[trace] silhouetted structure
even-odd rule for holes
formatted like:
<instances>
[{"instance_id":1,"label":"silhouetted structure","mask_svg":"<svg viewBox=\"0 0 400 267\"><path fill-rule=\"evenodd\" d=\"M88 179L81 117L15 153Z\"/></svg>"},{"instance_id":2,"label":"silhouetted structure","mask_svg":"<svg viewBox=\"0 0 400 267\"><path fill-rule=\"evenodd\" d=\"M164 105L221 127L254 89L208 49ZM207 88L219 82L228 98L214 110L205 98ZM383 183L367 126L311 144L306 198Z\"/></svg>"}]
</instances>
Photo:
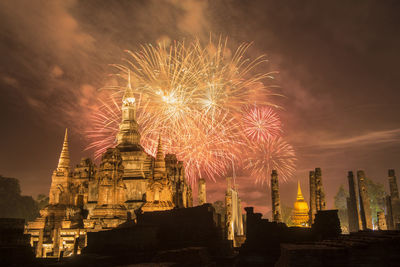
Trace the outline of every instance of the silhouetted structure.
<instances>
[{"instance_id":1,"label":"silhouetted structure","mask_svg":"<svg viewBox=\"0 0 400 267\"><path fill-rule=\"evenodd\" d=\"M338 210L325 210L323 211L319 211L316 215L314 224L312 226L312 230L314 234L318 239L319 240L338 237L341 233L341 229L340 222L338 215Z\"/></svg>"},{"instance_id":2,"label":"silhouetted structure","mask_svg":"<svg viewBox=\"0 0 400 267\"><path fill-rule=\"evenodd\" d=\"M285 243L305 241L312 241L313 239L312 233L310 228L288 227L283 223L271 222L266 219L263 219L261 213L254 213L254 207L246 207L246 240L240 249L239 257L238 261L240 266L247 266L253 264L257 264L261 266L272 266L278 259L280 255L280 244Z\"/></svg>"},{"instance_id":3,"label":"silhouetted structure","mask_svg":"<svg viewBox=\"0 0 400 267\"><path fill-rule=\"evenodd\" d=\"M360 205L360 214L363 230L369 229L373 229L372 224L372 219L371 215L370 202L366 185L365 176L365 175L364 171L360 170L358 172L357 170L357 175L359 191Z\"/></svg>"},{"instance_id":4,"label":"silhouetted structure","mask_svg":"<svg viewBox=\"0 0 400 267\"><path fill-rule=\"evenodd\" d=\"M29 236L24 234L24 227L25 221L24 219L6 218L0 218L0 266L23 266L32 263L35 257L32 249L29 243Z\"/></svg>"},{"instance_id":5,"label":"silhouetted structure","mask_svg":"<svg viewBox=\"0 0 400 267\"><path fill-rule=\"evenodd\" d=\"M316 193L316 205L317 211L321 210L325 210L326 206L325 195L323 187L322 177L322 173L321 168L316 168L315 171L315 175Z\"/></svg>"},{"instance_id":6,"label":"silhouetted structure","mask_svg":"<svg viewBox=\"0 0 400 267\"><path fill-rule=\"evenodd\" d=\"M355 187L354 176L352 171L348 172L349 193L349 197L347 200L348 222L349 222L349 232L355 232L359 231L359 220L358 207L356 191Z\"/></svg>"},{"instance_id":7,"label":"silhouetted structure","mask_svg":"<svg viewBox=\"0 0 400 267\"><path fill-rule=\"evenodd\" d=\"M238 262L240 266L246 266L254 264L265 266L273 266L277 261L281 253L280 244L286 243L309 242L313 242L321 239L327 236L332 237L337 237L340 233L340 224L336 210L319 211L316 215L315 223L312 228L288 227L284 223L270 222L266 219L263 219L261 213L254 213L253 207L246 207L246 240L240 249Z\"/></svg>"},{"instance_id":8,"label":"silhouetted structure","mask_svg":"<svg viewBox=\"0 0 400 267\"><path fill-rule=\"evenodd\" d=\"M389 195L385 197L386 214L386 218L388 230L394 230L395 228L393 217L392 207L391 196L389 196Z\"/></svg>"},{"instance_id":9,"label":"silhouetted structure","mask_svg":"<svg viewBox=\"0 0 400 267\"><path fill-rule=\"evenodd\" d=\"M83 251L83 257L87 254L108 255L110 262L123 261L126 263L162 262L166 261L181 264L188 264L201 265L207 263L202 261L202 256L206 255L207 261L215 260L218 257L223 257L232 254L230 243L224 237L221 226L222 225L218 225L218 217L214 209L211 204L204 204L204 205L191 208L175 209L166 211L148 212L138 215L136 225L124 224L117 228L108 231L94 232L88 233L88 242L87 246ZM188 258L188 254L194 254Z\"/></svg>"},{"instance_id":10,"label":"silhouetted structure","mask_svg":"<svg viewBox=\"0 0 400 267\"><path fill-rule=\"evenodd\" d=\"M284 244L281 245L281 256L275 267L298 266L314 267L319 266L323 267L328 266L346 266L350 267L357 266L398 266L400 261L400 254L397 252L400 251L400 232L396 231L369 231L367 232L361 231L346 235L342 235L338 238L325 240L312 243Z\"/></svg>"},{"instance_id":11,"label":"silhouetted structure","mask_svg":"<svg viewBox=\"0 0 400 267\"><path fill-rule=\"evenodd\" d=\"M393 169L389 169L388 172L389 181L390 195L393 201L394 200L398 200L399 198L399 193L397 184L397 180L395 174L395 170Z\"/></svg>"},{"instance_id":12,"label":"silhouetted structure","mask_svg":"<svg viewBox=\"0 0 400 267\"><path fill-rule=\"evenodd\" d=\"M397 179L395 175L395 170L393 169L389 169L388 172L389 187L390 189L391 210L393 221L393 229L400 229L400 203L398 187L397 183Z\"/></svg>"},{"instance_id":13,"label":"silhouetted structure","mask_svg":"<svg viewBox=\"0 0 400 267\"><path fill-rule=\"evenodd\" d=\"M317 211L316 200L316 186L315 175L315 171L310 171L309 174L309 192L310 198L309 221L309 225L313 225L312 224L314 221L315 215Z\"/></svg>"},{"instance_id":14,"label":"silhouetted structure","mask_svg":"<svg viewBox=\"0 0 400 267\"><path fill-rule=\"evenodd\" d=\"M202 205L206 203L207 203L206 194L206 183L205 179L201 178L198 182L198 205Z\"/></svg>"},{"instance_id":15,"label":"silhouetted structure","mask_svg":"<svg viewBox=\"0 0 400 267\"><path fill-rule=\"evenodd\" d=\"M281 209L280 202L279 187L278 174L276 170L272 170L271 177L271 188L272 208L272 220L275 222L282 222Z\"/></svg>"}]
</instances>

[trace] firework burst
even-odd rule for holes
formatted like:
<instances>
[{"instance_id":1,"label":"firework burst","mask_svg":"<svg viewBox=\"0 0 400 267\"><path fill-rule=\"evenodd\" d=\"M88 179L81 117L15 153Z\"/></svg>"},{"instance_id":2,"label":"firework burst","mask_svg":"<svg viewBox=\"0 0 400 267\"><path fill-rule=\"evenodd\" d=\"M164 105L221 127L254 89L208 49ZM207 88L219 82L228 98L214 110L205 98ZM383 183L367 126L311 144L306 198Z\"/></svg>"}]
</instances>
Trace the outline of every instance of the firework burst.
<instances>
[{"instance_id":1,"label":"firework burst","mask_svg":"<svg viewBox=\"0 0 400 267\"><path fill-rule=\"evenodd\" d=\"M277 114L269 107L264 106L260 107L254 106L246 108L243 113L243 118L242 120L244 132L248 138L252 141L257 142L266 142L270 138L280 136L281 132L282 134L281 122Z\"/></svg>"},{"instance_id":2,"label":"firework burst","mask_svg":"<svg viewBox=\"0 0 400 267\"><path fill-rule=\"evenodd\" d=\"M269 184L271 174L272 170L278 170L279 178L286 182L293 174L295 170L295 165L296 159L295 152L292 146L285 141L284 141L282 137L273 137L260 145L254 146L249 146L249 150L246 154L244 160L244 168L250 171L252 176L256 179L256 182L262 184L266 183Z\"/></svg>"},{"instance_id":3,"label":"firework burst","mask_svg":"<svg viewBox=\"0 0 400 267\"><path fill-rule=\"evenodd\" d=\"M204 48L196 41L187 46L182 42L176 42L169 46L162 44L155 46L147 45L135 52L127 51L128 57L125 65L114 65L118 71L116 77L123 80L123 84L131 81L128 77L132 77L132 86L136 98L137 120L140 127L141 143L146 151L154 156L159 133L164 137L167 153L175 153L179 159L184 161L187 177L192 182L201 177L212 179L226 174L232 166L232 161L237 161L243 155L242 151L249 146L252 151L256 151L260 141L269 144L270 137L279 136L281 132L281 125L278 117L270 107L276 107L270 100L271 91L264 81L273 78L273 73L257 73L257 66L267 61L263 55L251 61L244 55L251 44L243 44L232 54L227 47L227 43L220 40L215 44L211 42ZM109 96L100 101L101 106L93 117L91 128L88 132L88 136L92 141L88 148L93 149L97 158L109 147L115 145L115 138L121 118L121 100L125 87L111 86L102 89L111 89ZM249 109L248 104L257 100L257 105ZM291 164L285 164L281 169L285 168Z\"/></svg>"},{"instance_id":4,"label":"firework burst","mask_svg":"<svg viewBox=\"0 0 400 267\"><path fill-rule=\"evenodd\" d=\"M216 124L211 124L208 120L200 118L193 121L193 125L181 136L177 135L176 138L172 139L171 151L177 154L177 157L184 161L186 173L189 177L207 177L213 179L216 177L226 174L234 159L235 161L239 152L238 148L242 145L239 132L239 125L225 114L214 114L215 118L220 123Z\"/></svg>"}]
</instances>

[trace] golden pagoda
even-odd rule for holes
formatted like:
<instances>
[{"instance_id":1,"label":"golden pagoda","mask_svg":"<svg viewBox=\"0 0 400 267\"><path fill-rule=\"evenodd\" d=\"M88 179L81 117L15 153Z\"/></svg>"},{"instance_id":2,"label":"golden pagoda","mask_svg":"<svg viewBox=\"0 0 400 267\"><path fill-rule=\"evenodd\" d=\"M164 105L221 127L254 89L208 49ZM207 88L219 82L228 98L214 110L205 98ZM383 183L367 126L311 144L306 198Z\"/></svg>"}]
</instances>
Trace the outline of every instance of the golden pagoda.
<instances>
[{"instance_id":1,"label":"golden pagoda","mask_svg":"<svg viewBox=\"0 0 400 267\"><path fill-rule=\"evenodd\" d=\"M308 227L309 215L309 210L307 202L305 201L301 191L300 182L298 182L298 189L296 202L294 204L294 208L293 210L291 219L292 219L293 226L302 227Z\"/></svg>"}]
</instances>

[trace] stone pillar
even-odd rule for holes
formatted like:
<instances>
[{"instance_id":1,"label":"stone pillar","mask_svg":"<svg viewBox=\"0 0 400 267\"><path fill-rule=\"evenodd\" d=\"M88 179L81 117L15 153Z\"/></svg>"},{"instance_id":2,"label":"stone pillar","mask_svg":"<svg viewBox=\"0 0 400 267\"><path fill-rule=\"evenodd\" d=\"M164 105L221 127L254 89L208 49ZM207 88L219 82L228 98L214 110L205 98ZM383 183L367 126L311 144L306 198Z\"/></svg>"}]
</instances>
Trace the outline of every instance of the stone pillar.
<instances>
[{"instance_id":1,"label":"stone pillar","mask_svg":"<svg viewBox=\"0 0 400 267\"><path fill-rule=\"evenodd\" d=\"M315 173L314 171L310 171L309 174L309 182L310 200L309 221L309 225L311 226L312 225L314 221L315 215L317 213L316 200L316 190L315 177Z\"/></svg>"},{"instance_id":2,"label":"stone pillar","mask_svg":"<svg viewBox=\"0 0 400 267\"><path fill-rule=\"evenodd\" d=\"M394 229L398 229L400 222L400 204L399 193L397 184L397 180L395 175L395 171L391 168L388 172L391 201L393 224Z\"/></svg>"},{"instance_id":3,"label":"stone pillar","mask_svg":"<svg viewBox=\"0 0 400 267\"><path fill-rule=\"evenodd\" d=\"M378 212L377 213L378 225L378 229L381 230L387 230L387 226L385 217L384 212L380 211Z\"/></svg>"},{"instance_id":4,"label":"stone pillar","mask_svg":"<svg viewBox=\"0 0 400 267\"><path fill-rule=\"evenodd\" d=\"M393 230L395 229L394 224L394 222L392 208L391 196L387 196L385 197L386 213L386 218L387 226L388 230Z\"/></svg>"},{"instance_id":5,"label":"stone pillar","mask_svg":"<svg viewBox=\"0 0 400 267\"><path fill-rule=\"evenodd\" d=\"M205 179L201 178L200 180L199 178L198 189L198 205L202 205L206 203L207 203L206 198L206 184Z\"/></svg>"},{"instance_id":6,"label":"stone pillar","mask_svg":"<svg viewBox=\"0 0 400 267\"><path fill-rule=\"evenodd\" d=\"M53 230L53 237L52 235L53 241L53 256L58 257L59 257L60 253L60 227L58 227Z\"/></svg>"},{"instance_id":7,"label":"stone pillar","mask_svg":"<svg viewBox=\"0 0 400 267\"><path fill-rule=\"evenodd\" d=\"M316 168L315 170L316 196L316 203L317 211L320 210L325 210L326 206L325 198L325 194L323 189L322 176L321 168Z\"/></svg>"},{"instance_id":8,"label":"stone pillar","mask_svg":"<svg viewBox=\"0 0 400 267\"><path fill-rule=\"evenodd\" d=\"M272 170L271 179L271 187L272 207L272 221L277 222L282 222L281 212L280 201L279 188L278 175L276 170Z\"/></svg>"},{"instance_id":9,"label":"stone pillar","mask_svg":"<svg viewBox=\"0 0 400 267\"><path fill-rule=\"evenodd\" d=\"M349 192L349 196L347 204L348 213L349 231L350 232L358 232L359 230L359 221L358 208L356 194L353 171L349 171L348 174Z\"/></svg>"},{"instance_id":10,"label":"stone pillar","mask_svg":"<svg viewBox=\"0 0 400 267\"><path fill-rule=\"evenodd\" d=\"M38 241L36 249L36 257L39 258L44 257L47 255L43 255L43 243L44 229L40 229L39 232Z\"/></svg>"},{"instance_id":11,"label":"stone pillar","mask_svg":"<svg viewBox=\"0 0 400 267\"><path fill-rule=\"evenodd\" d=\"M395 170L393 169L389 169L388 173L389 179L390 195L392 200L398 200L399 198L399 193L397 185L397 180L395 174Z\"/></svg>"},{"instance_id":12,"label":"stone pillar","mask_svg":"<svg viewBox=\"0 0 400 267\"><path fill-rule=\"evenodd\" d=\"M225 197L226 218L225 221L226 238L229 240L234 240L234 230L233 223L232 204L232 192L231 179L233 178L228 177L227 179L226 177L227 183L227 189Z\"/></svg>"},{"instance_id":13,"label":"stone pillar","mask_svg":"<svg viewBox=\"0 0 400 267\"><path fill-rule=\"evenodd\" d=\"M226 178L227 184L227 192L231 190L230 189L232 188L232 177L228 177Z\"/></svg>"},{"instance_id":14,"label":"stone pillar","mask_svg":"<svg viewBox=\"0 0 400 267\"><path fill-rule=\"evenodd\" d=\"M371 211L370 206L370 202L366 185L366 183L365 179L366 179L364 171L360 170L357 173L359 191L360 205L360 215L362 223L363 230L369 229L373 229L372 222Z\"/></svg>"},{"instance_id":15,"label":"stone pillar","mask_svg":"<svg viewBox=\"0 0 400 267\"><path fill-rule=\"evenodd\" d=\"M353 232L357 232L355 231L354 230L354 224L353 211L351 203L350 197L347 197L346 200L347 213L348 219L348 223L349 227L348 229L349 233Z\"/></svg>"},{"instance_id":16,"label":"stone pillar","mask_svg":"<svg viewBox=\"0 0 400 267\"><path fill-rule=\"evenodd\" d=\"M246 215L246 225L245 229L246 235L246 240L254 240L255 233L257 230L255 226L256 222L256 215L254 212L254 208L252 207L245 207Z\"/></svg>"}]
</instances>

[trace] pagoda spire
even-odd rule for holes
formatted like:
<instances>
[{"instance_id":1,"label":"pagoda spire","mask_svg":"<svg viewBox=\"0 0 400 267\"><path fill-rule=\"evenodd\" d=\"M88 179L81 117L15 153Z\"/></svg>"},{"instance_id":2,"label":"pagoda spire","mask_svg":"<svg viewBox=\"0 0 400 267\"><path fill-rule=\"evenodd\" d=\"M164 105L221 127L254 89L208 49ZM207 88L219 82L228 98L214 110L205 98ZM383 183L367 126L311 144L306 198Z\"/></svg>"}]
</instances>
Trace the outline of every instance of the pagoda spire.
<instances>
[{"instance_id":1,"label":"pagoda spire","mask_svg":"<svg viewBox=\"0 0 400 267\"><path fill-rule=\"evenodd\" d=\"M159 134L158 144L157 148L156 159L157 161L164 160L164 154L162 142L161 138L161 134Z\"/></svg>"},{"instance_id":2,"label":"pagoda spire","mask_svg":"<svg viewBox=\"0 0 400 267\"><path fill-rule=\"evenodd\" d=\"M126 148L130 147L134 149L142 149L140 145L140 134L138 129L138 125L136 121L136 107L134 94L131 85L130 71L128 69L128 80L122 100L122 108L121 106L122 114L122 120L119 126L119 131L117 135L117 143L119 148Z\"/></svg>"},{"instance_id":3,"label":"pagoda spire","mask_svg":"<svg viewBox=\"0 0 400 267\"><path fill-rule=\"evenodd\" d=\"M309 222L309 210L307 202L305 201L301 191L300 183L298 180L298 185L297 198L294 204L294 208L293 209L291 219L292 217L292 222L294 226L303 227L307 227Z\"/></svg>"},{"instance_id":4,"label":"pagoda spire","mask_svg":"<svg viewBox=\"0 0 400 267\"><path fill-rule=\"evenodd\" d=\"M128 69L128 80L126 88L124 93L123 100L123 104L133 104L135 101L135 99L133 91L131 85L131 79L130 72Z\"/></svg>"},{"instance_id":5,"label":"pagoda spire","mask_svg":"<svg viewBox=\"0 0 400 267\"><path fill-rule=\"evenodd\" d=\"M161 134L159 134L159 137L157 149L155 161L154 176L154 178L163 178L165 175L166 169L165 164L165 160L164 156L163 147L161 139Z\"/></svg>"},{"instance_id":6,"label":"pagoda spire","mask_svg":"<svg viewBox=\"0 0 400 267\"><path fill-rule=\"evenodd\" d=\"M300 183L298 180L298 184L297 197L297 201L301 200L304 201L304 197L303 197L300 185Z\"/></svg>"},{"instance_id":7,"label":"pagoda spire","mask_svg":"<svg viewBox=\"0 0 400 267\"><path fill-rule=\"evenodd\" d=\"M66 127L64 140L63 144L62 149L59 160L58 164L57 169L65 169L70 167L70 159L68 143L68 130Z\"/></svg>"}]
</instances>

